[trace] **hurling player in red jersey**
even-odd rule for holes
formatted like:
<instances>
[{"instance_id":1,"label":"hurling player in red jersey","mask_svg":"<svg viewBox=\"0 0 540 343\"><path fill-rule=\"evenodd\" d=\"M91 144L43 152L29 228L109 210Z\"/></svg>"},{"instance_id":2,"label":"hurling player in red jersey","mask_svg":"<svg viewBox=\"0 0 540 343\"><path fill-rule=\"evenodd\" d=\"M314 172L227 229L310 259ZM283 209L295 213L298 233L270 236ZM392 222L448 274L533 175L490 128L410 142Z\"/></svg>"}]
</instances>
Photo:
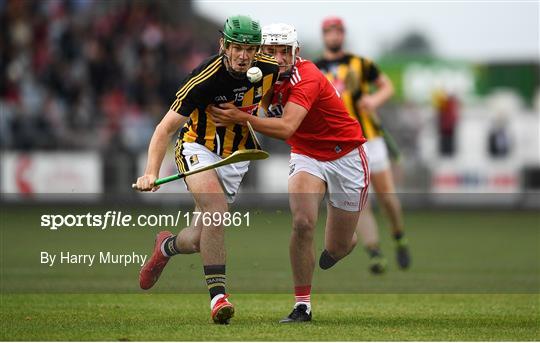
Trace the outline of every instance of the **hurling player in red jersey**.
<instances>
[{"instance_id":1,"label":"hurling player in red jersey","mask_svg":"<svg viewBox=\"0 0 540 343\"><path fill-rule=\"evenodd\" d=\"M328 269L352 251L357 241L355 230L359 215L366 201L369 179L368 161L362 145L365 141L359 123L349 116L337 91L313 63L297 56L299 49L296 30L293 26L285 24L273 24L263 27L263 52L273 55L280 65L280 78L275 85L266 118L253 116L238 109L233 104L222 104L218 107L213 106L209 110L215 122L223 125L233 123L250 123L255 130L269 136L285 140L291 147L290 171L288 184L290 205L293 219L293 228L290 244L290 257L295 288L295 303L293 311L280 322L284 323L310 321L312 316L310 298L312 277L315 265L314 236L319 204L328 192L327 217L325 235L325 249L320 256L319 264L322 269Z\"/></svg>"}]
</instances>

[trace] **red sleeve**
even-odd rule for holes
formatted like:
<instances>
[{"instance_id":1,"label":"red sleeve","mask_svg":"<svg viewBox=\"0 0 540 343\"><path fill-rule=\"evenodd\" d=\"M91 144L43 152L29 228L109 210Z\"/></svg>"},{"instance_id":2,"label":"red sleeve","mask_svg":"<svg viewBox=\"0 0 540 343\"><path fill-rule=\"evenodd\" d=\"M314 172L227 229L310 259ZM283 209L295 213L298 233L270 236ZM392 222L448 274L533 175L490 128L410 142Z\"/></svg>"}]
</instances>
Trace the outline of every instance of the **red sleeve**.
<instances>
[{"instance_id":1,"label":"red sleeve","mask_svg":"<svg viewBox=\"0 0 540 343\"><path fill-rule=\"evenodd\" d=\"M321 73L313 64L309 64L304 68L297 68L295 72L291 75L290 81L293 85L289 96L288 101L295 103L303 107L309 111L314 103L319 98L320 92L320 85L321 83L318 77Z\"/></svg>"}]
</instances>

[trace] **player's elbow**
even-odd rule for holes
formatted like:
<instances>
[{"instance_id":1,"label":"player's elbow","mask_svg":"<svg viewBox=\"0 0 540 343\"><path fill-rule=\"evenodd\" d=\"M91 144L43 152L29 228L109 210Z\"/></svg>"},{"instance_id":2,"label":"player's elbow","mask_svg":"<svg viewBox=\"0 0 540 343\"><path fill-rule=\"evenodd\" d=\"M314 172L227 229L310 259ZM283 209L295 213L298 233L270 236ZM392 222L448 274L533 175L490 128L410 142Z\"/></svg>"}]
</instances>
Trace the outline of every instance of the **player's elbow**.
<instances>
[{"instance_id":1,"label":"player's elbow","mask_svg":"<svg viewBox=\"0 0 540 343\"><path fill-rule=\"evenodd\" d=\"M164 134L168 134L170 131L170 126L163 122L159 122L155 129L155 130L157 133Z\"/></svg>"},{"instance_id":2,"label":"player's elbow","mask_svg":"<svg viewBox=\"0 0 540 343\"><path fill-rule=\"evenodd\" d=\"M289 125L285 125L282 131L282 135L280 138L284 140L286 140L290 138L294 133L295 132L295 128L294 128Z\"/></svg>"},{"instance_id":3,"label":"player's elbow","mask_svg":"<svg viewBox=\"0 0 540 343\"><path fill-rule=\"evenodd\" d=\"M158 136L163 137L171 138L176 131L177 130L171 126L173 125L168 125L167 123L161 122L156 127L155 132L154 134Z\"/></svg>"}]
</instances>

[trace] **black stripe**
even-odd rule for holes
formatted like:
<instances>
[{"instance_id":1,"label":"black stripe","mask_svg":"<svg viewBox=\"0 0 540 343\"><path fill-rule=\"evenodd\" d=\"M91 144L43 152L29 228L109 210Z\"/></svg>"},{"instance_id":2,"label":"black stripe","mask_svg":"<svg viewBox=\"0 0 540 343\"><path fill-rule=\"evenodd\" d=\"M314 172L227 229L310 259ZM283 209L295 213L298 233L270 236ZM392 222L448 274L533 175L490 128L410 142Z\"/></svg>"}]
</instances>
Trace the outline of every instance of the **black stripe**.
<instances>
[{"instance_id":1,"label":"black stripe","mask_svg":"<svg viewBox=\"0 0 540 343\"><path fill-rule=\"evenodd\" d=\"M181 133L180 133L176 142L175 149L175 162L177 166L177 168L180 173L184 173L188 171L189 166L187 162L183 153L184 148L182 138L183 138L183 134L187 131L186 128L183 128ZM177 161L180 159L182 163L181 164Z\"/></svg>"},{"instance_id":2,"label":"black stripe","mask_svg":"<svg viewBox=\"0 0 540 343\"><path fill-rule=\"evenodd\" d=\"M189 131L189 127L193 126L192 125L192 121L191 117L190 117L187 122L180 130L178 136L178 140L183 141L183 138L186 132Z\"/></svg>"},{"instance_id":3,"label":"black stripe","mask_svg":"<svg viewBox=\"0 0 540 343\"><path fill-rule=\"evenodd\" d=\"M242 125L236 124L233 130L235 134L233 141L233 145L232 150L233 152L238 150L239 146L240 143L243 137L242 134Z\"/></svg>"},{"instance_id":4,"label":"black stripe","mask_svg":"<svg viewBox=\"0 0 540 343\"><path fill-rule=\"evenodd\" d=\"M246 143L246 149L255 149L256 147L254 143L254 140L250 133L248 131L248 137Z\"/></svg>"},{"instance_id":5,"label":"black stripe","mask_svg":"<svg viewBox=\"0 0 540 343\"><path fill-rule=\"evenodd\" d=\"M265 59L258 59L257 63L258 62L259 62L275 65L279 65L278 63L272 60L267 59L263 58Z\"/></svg>"},{"instance_id":6,"label":"black stripe","mask_svg":"<svg viewBox=\"0 0 540 343\"><path fill-rule=\"evenodd\" d=\"M207 124L207 117L205 112L204 109L199 109L198 112L198 119L196 132L197 136L195 142L202 145L205 145L205 140Z\"/></svg>"}]
</instances>

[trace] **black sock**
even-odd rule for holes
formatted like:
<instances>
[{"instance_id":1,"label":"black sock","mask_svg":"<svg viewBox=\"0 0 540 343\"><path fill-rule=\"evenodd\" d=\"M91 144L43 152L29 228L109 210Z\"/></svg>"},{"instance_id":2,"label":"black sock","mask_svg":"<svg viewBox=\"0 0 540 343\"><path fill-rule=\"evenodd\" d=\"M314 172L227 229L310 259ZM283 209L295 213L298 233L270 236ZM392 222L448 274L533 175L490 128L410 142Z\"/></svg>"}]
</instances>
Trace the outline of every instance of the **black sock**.
<instances>
[{"instance_id":1,"label":"black sock","mask_svg":"<svg viewBox=\"0 0 540 343\"><path fill-rule=\"evenodd\" d=\"M368 254L371 258L379 256L381 256L381 252L379 248L378 247L374 248L370 248L366 247L366 250Z\"/></svg>"},{"instance_id":2,"label":"black sock","mask_svg":"<svg viewBox=\"0 0 540 343\"><path fill-rule=\"evenodd\" d=\"M164 252L168 257L173 256L180 253L180 251L177 247L176 244L176 240L177 236L176 235L168 238L164 241L163 246L162 252Z\"/></svg>"},{"instance_id":3,"label":"black sock","mask_svg":"<svg viewBox=\"0 0 540 343\"><path fill-rule=\"evenodd\" d=\"M401 231L393 234L395 240L399 241L404 235L404 232Z\"/></svg>"},{"instance_id":4,"label":"black sock","mask_svg":"<svg viewBox=\"0 0 540 343\"><path fill-rule=\"evenodd\" d=\"M225 269L225 265L205 265L204 268L205 277L206 281L209 291L210 295L210 299L213 299L216 295L221 294L225 294L225 286L226 280Z\"/></svg>"},{"instance_id":5,"label":"black sock","mask_svg":"<svg viewBox=\"0 0 540 343\"><path fill-rule=\"evenodd\" d=\"M321 255L319 260L319 264L320 268L325 270L330 268L335 265L338 261L336 260L331 256L330 255L326 249L321 253Z\"/></svg>"}]
</instances>

